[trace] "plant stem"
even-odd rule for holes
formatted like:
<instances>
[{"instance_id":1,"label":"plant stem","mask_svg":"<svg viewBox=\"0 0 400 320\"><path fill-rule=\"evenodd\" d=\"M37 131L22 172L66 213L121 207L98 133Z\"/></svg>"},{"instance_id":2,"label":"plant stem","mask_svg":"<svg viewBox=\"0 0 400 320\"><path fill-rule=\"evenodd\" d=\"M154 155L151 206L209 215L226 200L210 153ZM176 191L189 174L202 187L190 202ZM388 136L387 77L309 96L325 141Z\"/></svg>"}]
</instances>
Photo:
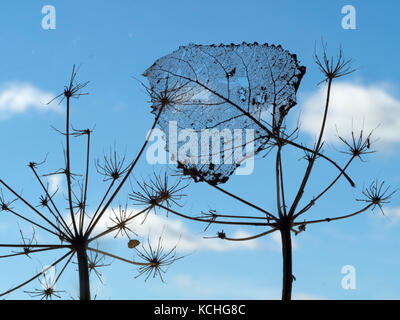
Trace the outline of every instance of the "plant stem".
<instances>
[{"instance_id":1,"label":"plant stem","mask_svg":"<svg viewBox=\"0 0 400 320\"><path fill-rule=\"evenodd\" d=\"M85 183L83 209L81 212L80 229L80 235L83 235L83 228L86 211L87 190L88 184L89 167L90 151L90 131L88 131L87 138L87 147L86 166L86 172Z\"/></svg>"},{"instance_id":2,"label":"plant stem","mask_svg":"<svg viewBox=\"0 0 400 320\"><path fill-rule=\"evenodd\" d=\"M90 288L89 273L88 266L87 245L87 241L82 241L77 247L76 251L77 251L78 266L79 276L80 300L90 300Z\"/></svg>"},{"instance_id":3,"label":"plant stem","mask_svg":"<svg viewBox=\"0 0 400 320\"><path fill-rule=\"evenodd\" d=\"M293 216L296 209L302 197L309 178L319 151L322 144L322 139L324 132L328 113L330 98L331 89L332 81L332 77L328 81L326 99L323 118L321 127L317 143L312 157L308 165L300 187L291 207L289 212L289 216ZM342 172L345 170L341 170Z\"/></svg>"},{"instance_id":4,"label":"plant stem","mask_svg":"<svg viewBox=\"0 0 400 320\"><path fill-rule=\"evenodd\" d=\"M292 270L292 246L290 229L289 225L285 224L280 230L281 234L282 244L283 266L283 277L282 296L282 300L291 300L292 288L293 277Z\"/></svg>"},{"instance_id":5,"label":"plant stem","mask_svg":"<svg viewBox=\"0 0 400 320\"><path fill-rule=\"evenodd\" d=\"M127 172L124 177L106 203L100 212L99 215L95 221L92 217L92 219L94 222L91 227L86 230L85 236L89 237L91 233L92 232L99 221L118 193L132 172L144 151L157 124L165 105L163 105L158 112L153 124L147 136L145 141L137 155L135 159L131 164Z\"/></svg>"},{"instance_id":6,"label":"plant stem","mask_svg":"<svg viewBox=\"0 0 400 320\"><path fill-rule=\"evenodd\" d=\"M73 210L72 198L71 183L71 178L70 157L70 148L69 137L70 105L70 97L68 96L66 100L67 100L66 121L66 173L68 192L69 209L70 209L71 218L76 236L78 233L77 227L76 225L75 218Z\"/></svg>"}]
</instances>

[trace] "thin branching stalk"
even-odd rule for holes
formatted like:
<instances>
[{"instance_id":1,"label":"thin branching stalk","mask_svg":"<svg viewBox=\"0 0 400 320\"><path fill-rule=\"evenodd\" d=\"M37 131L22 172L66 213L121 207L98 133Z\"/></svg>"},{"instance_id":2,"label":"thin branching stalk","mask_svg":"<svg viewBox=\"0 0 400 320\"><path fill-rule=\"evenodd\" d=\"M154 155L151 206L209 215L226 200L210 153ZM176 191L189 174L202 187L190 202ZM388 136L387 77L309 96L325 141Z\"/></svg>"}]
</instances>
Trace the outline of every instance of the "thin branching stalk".
<instances>
[{"instance_id":1,"label":"thin branching stalk","mask_svg":"<svg viewBox=\"0 0 400 320\"><path fill-rule=\"evenodd\" d=\"M147 266L150 264L148 263L143 263L137 262L127 259L123 258L113 254L109 253L108 252L93 248L88 247L88 250L99 253L103 255L105 255L111 257L115 259L120 260L127 263L140 266Z\"/></svg>"},{"instance_id":2,"label":"thin branching stalk","mask_svg":"<svg viewBox=\"0 0 400 320\"><path fill-rule=\"evenodd\" d=\"M90 135L91 133L89 129L87 132L87 145L86 164L85 183L84 193L83 206L83 210L81 211L80 228L80 233L82 236L83 232L83 229L86 210L87 193L88 183L89 169L90 149Z\"/></svg>"},{"instance_id":3,"label":"thin branching stalk","mask_svg":"<svg viewBox=\"0 0 400 320\"><path fill-rule=\"evenodd\" d=\"M315 205L316 201L319 199L327 192L333 187L350 165L353 160L356 157L352 156L344 167L342 172L334 179L333 180L322 192L315 197L302 209L297 213L294 215L293 220L310 209L311 207Z\"/></svg>"},{"instance_id":4,"label":"thin branching stalk","mask_svg":"<svg viewBox=\"0 0 400 320\"><path fill-rule=\"evenodd\" d=\"M31 278L24 282L11 289L7 290L7 291L0 294L0 297L8 294L22 287L31 282L43 274L47 271L52 267L56 266L59 262L63 261L67 256L73 253L72 249L71 251L70 251L57 260L50 265L45 268L40 272Z\"/></svg>"},{"instance_id":5,"label":"thin branching stalk","mask_svg":"<svg viewBox=\"0 0 400 320\"><path fill-rule=\"evenodd\" d=\"M302 181L297 194L289 211L289 216L293 216L298 204L302 197L307 183L314 165L317 154L318 153L314 152L308 165ZM332 81L329 77L327 89L326 99L323 117L320 132L318 137L318 141L314 150L318 151L321 147L322 139L324 131L328 113L330 96Z\"/></svg>"},{"instance_id":6,"label":"thin branching stalk","mask_svg":"<svg viewBox=\"0 0 400 320\"><path fill-rule=\"evenodd\" d=\"M129 176L133 170L144 151L155 128L157 124L161 114L163 110L163 108L161 108L158 113L150 130L145 141L142 146L138 154L135 159L132 163L124 177L118 186L100 212L99 215L91 227L87 230L85 234L86 236L90 235L94 228L101 218L104 213L110 205L122 187L129 177Z\"/></svg>"},{"instance_id":7,"label":"thin branching stalk","mask_svg":"<svg viewBox=\"0 0 400 320\"><path fill-rule=\"evenodd\" d=\"M73 235L64 219L63 218L57 207L54 203L53 198L54 197L50 195L47 189L44 185L37 172L35 168L35 166L30 166L30 167L41 186L44 191L47 198L51 203L57 213L58 216L57 221L61 221L61 222L65 232L66 231L70 237L73 237ZM49 211L54 214L50 207L47 205Z\"/></svg>"}]
</instances>

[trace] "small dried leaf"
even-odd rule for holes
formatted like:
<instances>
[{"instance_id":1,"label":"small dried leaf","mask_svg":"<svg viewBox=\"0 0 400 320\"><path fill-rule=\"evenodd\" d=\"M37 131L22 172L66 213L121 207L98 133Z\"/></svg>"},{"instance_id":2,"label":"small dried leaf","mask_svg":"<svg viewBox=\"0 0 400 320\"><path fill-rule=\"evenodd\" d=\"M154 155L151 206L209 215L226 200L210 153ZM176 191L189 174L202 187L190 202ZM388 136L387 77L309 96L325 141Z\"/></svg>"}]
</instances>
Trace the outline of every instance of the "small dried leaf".
<instances>
[{"instance_id":1,"label":"small dried leaf","mask_svg":"<svg viewBox=\"0 0 400 320\"><path fill-rule=\"evenodd\" d=\"M131 240L128 243L128 248L132 249L136 247L140 244L140 241L135 239Z\"/></svg>"}]
</instances>

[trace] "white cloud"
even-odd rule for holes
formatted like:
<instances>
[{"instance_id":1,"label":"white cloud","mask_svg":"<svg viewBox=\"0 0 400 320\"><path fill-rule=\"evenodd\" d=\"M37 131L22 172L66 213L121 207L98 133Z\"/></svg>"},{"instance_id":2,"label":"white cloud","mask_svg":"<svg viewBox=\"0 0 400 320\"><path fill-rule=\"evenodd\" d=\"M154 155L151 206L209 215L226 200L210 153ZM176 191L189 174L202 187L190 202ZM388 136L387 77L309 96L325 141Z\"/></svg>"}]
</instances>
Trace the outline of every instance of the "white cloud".
<instances>
[{"instance_id":1,"label":"white cloud","mask_svg":"<svg viewBox=\"0 0 400 320\"><path fill-rule=\"evenodd\" d=\"M323 297L310 294L304 293L293 293L292 299L295 300L321 300L325 299Z\"/></svg>"},{"instance_id":2,"label":"white cloud","mask_svg":"<svg viewBox=\"0 0 400 320\"><path fill-rule=\"evenodd\" d=\"M149 236L151 243L158 241L159 236L162 234L163 244L166 249L171 248L178 244L177 250L181 252L208 251L225 251L242 249L245 250L254 250L262 247L261 243L257 240L241 241L229 241L218 239L204 239L205 234L196 233L189 230L182 220L170 216L166 218L164 213L157 213L157 215L151 212L148 216L143 224L142 223L144 216L140 216L132 221L128 226L139 235L145 237ZM96 227L94 234L99 233L112 226L110 219L114 214L110 208L104 215L100 222ZM236 238L249 237L248 233L242 230L238 230L229 237ZM133 214L140 210L129 208ZM115 233L109 235L113 237ZM118 211L114 208L116 212Z\"/></svg>"},{"instance_id":3,"label":"white cloud","mask_svg":"<svg viewBox=\"0 0 400 320\"><path fill-rule=\"evenodd\" d=\"M381 214L378 215L384 218L388 218L391 223L396 223L400 221L400 207L392 207L386 208L386 206L383 210L384 212L384 216L381 215ZM380 213L380 211L376 211L378 212Z\"/></svg>"},{"instance_id":4,"label":"white cloud","mask_svg":"<svg viewBox=\"0 0 400 320\"><path fill-rule=\"evenodd\" d=\"M41 90L28 83L14 82L8 82L0 85L0 120L4 120L10 118L12 115L25 112L31 109L42 110L40 111L47 110L59 111L61 110L57 103L53 103L49 105L45 105L56 96L52 93Z\"/></svg>"},{"instance_id":5,"label":"white cloud","mask_svg":"<svg viewBox=\"0 0 400 320\"><path fill-rule=\"evenodd\" d=\"M63 181L63 175L57 174L53 175L48 176L47 180L49 184L49 193L52 194L58 190L60 192L62 191L62 187L61 185Z\"/></svg>"},{"instance_id":6,"label":"white cloud","mask_svg":"<svg viewBox=\"0 0 400 320\"><path fill-rule=\"evenodd\" d=\"M210 236L210 233L204 233L190 230L182 218L176 218L171 215L167 218L164 213L160 212L156 214L150 211L144 223L142 223L145 216L143 214L132 220L129 224L129 228L133 231L138 234L138 240L142 242L147 241L148 236L151 243L155 245L161 234L164 249L170 249L177 245L177 251L189 253L197 251L223 251L246 250L256 250L261 249L273 252L281 252L281 237L279 232L277 231L263 238L256 239L245 241L230 241L217 238L212 238L204 239L205 236ZM114 217L113 209L118 215L118 207L107 209L99 222L94 229L93 235L99 234L103 232L114 225L110 218ZM232 233L226 233L231 238L245 238L254 235L239 229ZM128 215L133 215L139 212L138 208L128 207ZM293 250L297 250L299 246L297 241L292 236L292 246ZM102 237L108 239L115 237L117 230ZM65 213L64 218L69 226L71 222L69 213ZM120 233L117 237L121 239L126 237ZM86 228L89 219L85 219ZM130 237L134 238L134 234Z\"/></svg>"},{"instance_id":7,"label":"white cloud","mask_svg":"<svg viewBox=\"0 0 400 320\"><path fill-rule=\"evenodd\" d=\"M387 86L381 85L365 85L346 82L333 83L331 94L330 104L327 124L324 136L325 141L338 141L335 125L337 126L339 134L345 137L349 137L352 129L357 130L363 129L367 133L376 128L374 136L379 139L379 142L386 144L400 142L399 127L400 129L400 101L391 95L387 90ZM319 134L326 96L326 86L324 86L304 100L304 111L302 119L302 128L312 134L315 135Z\"/></svg>"}]
</instances>

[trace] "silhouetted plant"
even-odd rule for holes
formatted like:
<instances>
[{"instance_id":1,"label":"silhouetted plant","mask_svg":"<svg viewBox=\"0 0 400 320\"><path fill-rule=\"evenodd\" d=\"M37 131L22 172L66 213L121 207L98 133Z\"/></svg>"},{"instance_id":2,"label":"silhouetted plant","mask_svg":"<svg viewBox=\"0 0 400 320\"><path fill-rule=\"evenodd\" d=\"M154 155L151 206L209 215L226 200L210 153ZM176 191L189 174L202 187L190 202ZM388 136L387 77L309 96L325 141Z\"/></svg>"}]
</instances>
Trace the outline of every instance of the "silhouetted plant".
<instances>
[{"instance_id":1,"label":"silhouetted plant","mask_svg":"<svg viewBox=\"0 0 400 320\"><path fill-rule=\"evenodd\" d=\"M337 58L328 58L324 44L322 57L315 53L315 62L324 76L323 81L328 85L320 132L314 145L310 147L295 142L299 132L298 126L290 132L286 122L286 117L291 109L296 105L296 93L306 67L299 66L296 56L291 54L280 46L242 43L238 45L196 45L182 46L177 50L157 60L143 75L149 80L148 91L151 97L180 97L170 99L168 104L160 104L152 100L152 112L157 115L164 108L158 123L168 138L170 121L176 121L178 128L188 128L198 133L205 129L254 129L254 155L261 152L268 154L275 150L275 189L276 207L274 211L262 208L220 187L243 161L216 163L212 158L211 163L195 162L183 160L173 153L186 141L168 141L167 147L172 159L177 161L178 172L184 176L190 177L196 182L205 182L215 189L262 213L263 217L255 216L223 215L213 210L196 217L179 212L155 200L152 194L153 188L149 188L147 202L183 218L206 223L205 231L212 224L244 225L265 227L267 231L243 238L230 238L223 230L217 233L216 237L227 241L244 241L259 238L277 231L281 234L283 265L283 278L282 299L291 299L293 277L292 266L292 244L291 233L298 234L305 231L307 225L317 223L343 219L357 215L377 206L381 208L394 193L385 188L383 183L375 182L368 188L363 191L365 205L357 211L346 215L318 220L309 220L297 221L324 195L342 178L346 179L352 187L356 187L354 181L347 175L346 171L354 159L371 153L371 134L365 135L362 130L358 136L353 132L351 141L339 137L347 148L344 152L351 156L343 168L322 152L324 132L328 114L332 85L334 80L352 73L351 60L345 60L341 48ZM307 163L300 185L290 203L285 190L284 169L282 163L282 151L288 145L304 153ZM317 159L326 160L339 171L335 178L303 207L299 207L300 203ZM222 159L227 160L224 147L220 144L219 153ZM210 148L200 155L209 159L213 154ZM135 199L141 202L142 193L136 193Z\"/></svg>"},{"instance_id":2,"label":"silhouetted plant","mask_svg":"<svg viewBox=\"0 0 400 320\"><path fill-rule=\"evenodd\" d=\"M40 297L41 300L52 300L53 298L54 297L61 298L60 294L65 291L55 290L54 287L57 281L51 282L51 280L47 278L46 273L44 273L41 280L39 281L43 289L39 289L35 288L34 291L23 291L28 294L33 298Z\"/></svg>"},{"instance_id":3,"label":"silhouetted plant","mask_svg":"<svg viewBox=\"0 0 400 320\"><path fill-rule=\"evenodd\" d=\"M9 213L30 224L34 227L55 237L54 243L49 244L37 242L35 235L35 228L31 238L24 236L20 228L21 244L0 244L0 248L18 248L22 251L0 256L0 258L8 258L23 255L30 256L39 252L58 250L67 250L62 256L34 276L0 295L4 296L28 284L36 279L41 278L42 289L35 289L31 291L24 291L31 296L45 299L60 298L61 291L55 290L55 286L72 259L76 254L79 276L80 300L90 300L90 285L89 276L92 270L101 281L101 274L98 269L110 265L105 262L105 257L109 257L138 266L139 275L149 271L164 281L162 276L163 266L169 265L178 259L175 255L175 247L168 252L162 247L160 238L156 251L152 250L149 242L150 252L137 250L139 258L143 258L143 262L126 259L92 246L93 241L115 232L115 237L119 235L129 237L128 247L136 249L140 242L130 237L135 232L128 226L134 219L155 207L155 203L148 203L145 209L135 214L129 211L127 205L111 209L114 215L110 217L111 226L101 230L95 229L104 216L130 175L146 147L150 137L162 112L164 104L169 102L165 99L160 102L159 112L144 143L138 153L131 162L127 162L125 156L121 157L112 149L108 155L104 155L103 162L97 160L95 164L97 171L109 185L104 195L101 199L94 213L87 212L87 197L90 163L90 152L92 133L91 129L76 130L70 126L70 103L72 98L78 98L88 93L82 92L89 82L76 83L76 71L74 66L69 83L61 94L52 100L60 98L60 103L66 99L66 132L56 130L65 137L64 166L56 171L42 176L61 175L66 176L68 211L68 218L63 215L54 198L58 190L50 192L39 171L39 167L44 164L45 160L40 163L31 161L28 165L43 191L37 206L27 200L4 180L0 179L0 183L14 198L7 200L0 188L0 212ZM85 159L85 171L83 175L72 172L70 146L70 137L86 137L86 150L81 159ZM35 214L36 218L41 218L39 222L24 213L16 212L13 207L17 199L21 202ZM169 201L176 201L164 194L163 185L156 185L154 190L155 196L159 198L160 203L166 203L169 207ZM46 272L64 261L66 261L54 280L46 278Z\"/></svg>"},{"instance_id":4,"label":"silhouetted plant","mask_svg":"<svg viewBox=\"0 0 400 320\"><path fill-rule=\"evenodd\" d=\"M148 245L147 249L143 244L141 249L135 249L139 257L148 262L148 265L144 265L139 268L139 272L136 278L145 275L145 280L147 280L151 275L154 279L158 275L164 283L164 280L162 275L166 272L165 268L169 266L177 260L183 258L182 256L178 257L176 255L176 245L169 250L168 251L164 249L161 236L158 239L157 245L153 248L150 242L150 239L147 243Z\"/></svg>"}]
</instances>

